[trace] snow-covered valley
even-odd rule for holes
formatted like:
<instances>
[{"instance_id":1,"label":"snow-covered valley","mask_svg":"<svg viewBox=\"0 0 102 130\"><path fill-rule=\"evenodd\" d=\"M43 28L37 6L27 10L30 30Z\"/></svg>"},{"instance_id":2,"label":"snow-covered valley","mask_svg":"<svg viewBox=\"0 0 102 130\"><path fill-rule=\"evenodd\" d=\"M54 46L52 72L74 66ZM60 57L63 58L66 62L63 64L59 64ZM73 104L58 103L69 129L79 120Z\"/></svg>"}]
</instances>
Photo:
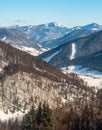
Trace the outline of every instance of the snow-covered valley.
<instances>
[{"instance_id":1,"label":"snow-covered valley","mask_svg":"<svg viewBox=\"0 0 102 130\"><path fill-rule=\"evenodd\" d=\"M102 87L102 72L97 71L95 70L91 70L88 68L82 68L81 64L80 66L74 66L64 67L62 68L63 72L68 73L75 73L76 74L86 82L87 82L88 86L93 87L95 87L95 89L101 89Z\"/></svg>"}]
</instances>

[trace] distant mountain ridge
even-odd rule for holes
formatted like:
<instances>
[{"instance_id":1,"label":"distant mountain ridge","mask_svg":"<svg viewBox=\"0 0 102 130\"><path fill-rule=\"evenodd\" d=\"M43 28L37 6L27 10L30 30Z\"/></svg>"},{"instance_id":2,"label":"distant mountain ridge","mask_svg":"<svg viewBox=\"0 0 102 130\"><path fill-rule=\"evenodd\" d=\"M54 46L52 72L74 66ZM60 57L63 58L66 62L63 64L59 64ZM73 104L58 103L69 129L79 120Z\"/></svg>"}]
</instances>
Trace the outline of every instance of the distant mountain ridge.
<instances>
[{"instance_id":1,"label":"distant mountain ridge","mask_svg":"<svg viewBox=\"0 0 102 130\"><path fill-rule=\"evenodd\" d=\"M93 32L97 31L102 29L102 26L95 23L90 24L83 26L78 26L70 28L64 26L56 22L52 22L48 23L39 25L21 26L18 26L20 25L10 27L10 28L18 30L24 33L28 36L29 36L29 38L37 41L38 42L43 43L42 45L44 45L44 43L48 44L49 44L50 41L55 40L64 36L67 34L68 34L76 30L76 31L79 30L87 30L87 33L90 34ZM46 47L46 46L47 45L43 46ZM89 29L89 33L88 31ZM86 34L85 35L86 37Z\"/></svg>"},{"instance_id":2,"label":"distant mountain ridge","mask_svg":"<svg viewBox=\"0 0 102 130\"><path fill-rule=\"evenodd\" d=\"M88 24L82 27L83 29L92 30L102 30L102 25L100 25L96 23L90 23L92 24Z\"/></svg>"},{"instance_id":3,"label":"distant mountain ridge","mask_svg":"<svg viewBox=\"0 0 102 130\"><path fill-rule=\"evenodd\" d=\"M38 25L22 26L16 25L18 26L13 26L6 28L0 28L0 40L12 45L20 49L21 50L26 51L26 52L31 54L35 56L36 56L44 52L56 47L69 41L72 40L82 37L84 37L101 30L102 28L102 26L94 23L83 26L78 26L71 28L64 27L64 26L58 23L54 22L50 22L50 23Z\"/></svg>"},{"instance_id":4,"label":"distant mountain ridge","mask_svg":"<svg viewBox=\"0 0 102 130\"><path fill-rule=\"evenodd\" d=\"M0 28L0 40L6 42L6 43L16 47L20 49L28 52L34 55L38 55L38 54L43 52L44 50L44 49L39 43L34 40L32 40L25 34L17 30L13 29L4 28Z\"/></svg>"},{"instance_id":5,"label":"distant mountain ridge","mask_svg":"<svg viewBox=\"0 0 102 130\"><path fill-rule=\"evenodd\" d=\"M63 36L67 33L68 33L69 29L58 23L54 22L51 22L49 23L38 25L22 26L18 26L20 25L10 27L10 28L18 30L24 33L28 36L29 36L29 38L37 41L38 42L42 43L42 42L50 40L59 38Z\"/></svg>"},{"instance_id":6,"label":"distant mountain ridge","mask_svg":"<svg viewBox=\"0 0 102 130\"><path fill-rule=\"evenodd\" d=\"M77 38L84 37L96 32L102 30L102 25L99 25L95 23L91 23L93 24L89 24L84 26L77 26L69 29L68 33L63 37L61 37L61 38L48 41L43 42L42 45L45 47L51 48L51 49L56 47L62 44L71 40L73 40Z\"/></svg>"}]
</instances>

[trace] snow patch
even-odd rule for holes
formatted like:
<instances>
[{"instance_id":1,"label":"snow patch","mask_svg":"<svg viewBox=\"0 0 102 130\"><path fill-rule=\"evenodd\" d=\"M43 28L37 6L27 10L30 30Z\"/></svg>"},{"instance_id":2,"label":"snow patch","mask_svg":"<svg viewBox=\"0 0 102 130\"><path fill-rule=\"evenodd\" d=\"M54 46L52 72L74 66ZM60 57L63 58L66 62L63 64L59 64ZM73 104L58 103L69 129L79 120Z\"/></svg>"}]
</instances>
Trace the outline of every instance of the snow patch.
<instances>
[{"instance_id":1,"label":"snow patch","mask_svg":"<svg viewBox=\"0 0 102 130\"><path fill-rule=\"evenodd\" d=\"M69 32L66 32L67 35Z\"/></svg>"},{"instance_id":2,"label":"snow patch","mask_svg":"<svg viewBox=\"0 0 102 130\"><path fill-rule=\"evenodd\" d=\"M41 51L44 52L48 51L50 49L42 48L41 47Z\"/></svg>"},{"instance_id":3,"label":"snow patch","mask_svg":"<svg viewBox=\"0 0 102 130\"><path fill-rule=\"evenodd\" d=\"M21 112L19 112L21 111L13 113L12 114L9 110L8 113L6 113L1 110L0 111L0 120L5 121L6 120L10 120L8 119L13 118L14 119L18 117L19 118L23 116L25 114Z\"/></svg>"},{"instance_id":4,"label":"snow patch","mask_svg":"<svg viewBox=\"0 0 102 130\"><path fill-rule=\"evenodd\" d=\"M61 51L58 51L56 52L52 55L44 59L43 60L47 62L48 62L56 55Z\"/></svg>"},{"instance_id":5,"label":"snow patch","mask_svg":"<svg viewBox=\"0 0 102 130\"><path fill-rule=\"evenodd\" d=\"M58 23L57 22L57 26L62 27L64 27L62 24Z\"/></svg>"},{"instance_id":6,"label":"snow patch","mask_svg":"<svg viewBox=\"0 0 102 130\"><path fill-rule=\"evenodd\" d=\"M26 52L34 56L37 56L43 52L41 52L31 47L24 46L20 46L17 45L13 47L19 48L18 49Z\"/></svg>"},{"instance_id":7,"label":"snow patch","mask_svg":"<svg viewBox=\"0 0 102 130\"><path fill-rule=\"evenodd\" d=\"M55 22L54 23L56 27L64 27L62 24Z\"/></svg>"},{"instance_id":8,"label":"snow patch","mask_svg":"<svg viewBox=\"0 0 102 130\"><path fill-rule=\"evenodd\" d=\"M86 76L83 75L78 76L81 78L86 82L88 82L86 83L90 86L94 86L96 90L97 89L98 91L98 89L102 89L102 75L99 76L93 75L94 76L90 75L84 75Z\"/></svg>"},{"instance_id":9,"label":"snow patch","mask_svg":"<svg viewBox=\"0 0 102 130\"><path fill-rule=\"evenodd\" d=\"M6 37L4 37L3 36L2 41L5 41L6 39Z\"/></svg>"},{"instance_id":10,"label":"snow patch","mask_svg":"<svg viewBox=\"0 0 102 130\"><path fill-rule=\"evenodd\" d=\"M78 76L84 80L86 83L87 81L87 84L91 87L92 86L96 86L94 87L98 89L102 88L102 72L100 72L95 70L91 70L88 68L82 68L82 66L80 65L78 66L74 66L64 67L62 68L63 72L68 73L66 72L70 73L74 73L78 74Z\"/></svg>"},{"instance_id":11,"label":"snow patch","mask_svg":"<svg viewBox=\"0 0 102 130\"><path fill-rule=\"evenodd\" d=\"M81 27L79 26L75 26L77 27L74 27L71 29L72 31L81 29Z\"/></svg>"},{"instance_id":12,"label":"snow patch","mask_svg":"<svg viewBox=\"0 0 102 130\"><path fill-rule=\"evenodd\" d=\"M61 98L61 102L64 104L67 103L67 99L63 98Z\"/></svg>"},{"instance_id":13,"label":"snow patch","mask_svg":"<svg viewBox=\"0 0 102 130\"><path fill-rule=\"evenodd\" d=\"M72 52L70 57L70 61L71 60L75 59L77 50L77 46L76 43L72 43Z\"/></svg>"},{"instance_id":14,"label":"snow patch","mask_svg":"<svg viewBox=\"0 0 102 130\"><path fill-rule=\"evenodd\" d=\"M99 30L96 28L92 28L92 30Z\"/></svg>"},{"instance_id":15,"label":"snow patch","mask_svg":"<svg viewBox=\"0 0 102 130\"><path fill-rule=\"evenodd\" d=\"M4 69L0 68L0 72L4 71L2 70Z\"/></svg>"},{"instance_id":16,"label":"snow patch","mask_svg":"<svg viewBox=\"0 0 102 130\"><path fill-rule=\"evenodd\" d=\"M45 27L48 27L48 24L45 24Z\"/></svg>"}]
</instances>

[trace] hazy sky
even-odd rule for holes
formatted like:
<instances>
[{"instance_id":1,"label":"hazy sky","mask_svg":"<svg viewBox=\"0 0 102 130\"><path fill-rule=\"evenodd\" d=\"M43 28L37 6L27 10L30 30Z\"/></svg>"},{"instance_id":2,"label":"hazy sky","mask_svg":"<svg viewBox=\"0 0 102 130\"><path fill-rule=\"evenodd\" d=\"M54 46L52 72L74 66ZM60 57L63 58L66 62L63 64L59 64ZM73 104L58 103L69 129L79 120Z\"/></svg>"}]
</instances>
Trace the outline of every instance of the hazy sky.
<instances>
[{"instance_id":1,"label":"hazy sky","mask_svg":"<svg viewBox=\"0 0 102 130\"><path fill-rule=\"evenodd\" d=\"M0 26L5 26L19 24L28 24L26 25L33 24L33 25L38 24L45 23L53 21L60 23L66 26L70 27L78 25L84 25L86 24L95 22L99 24L102 24L102 0L0 0Z\"/></svg>"}]
</instances>

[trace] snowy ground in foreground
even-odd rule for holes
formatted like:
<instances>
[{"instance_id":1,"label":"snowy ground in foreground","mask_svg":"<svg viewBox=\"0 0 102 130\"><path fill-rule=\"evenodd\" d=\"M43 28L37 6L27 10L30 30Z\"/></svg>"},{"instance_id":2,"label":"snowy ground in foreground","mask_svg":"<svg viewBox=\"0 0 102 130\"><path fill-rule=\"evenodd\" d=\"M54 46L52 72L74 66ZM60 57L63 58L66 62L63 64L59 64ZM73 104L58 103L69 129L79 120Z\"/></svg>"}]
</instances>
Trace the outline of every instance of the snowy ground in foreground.
<instances>
[{"instance_id":1,"label":"snowy ground in foreground","mask_svg":"<svg viewBox=\"0 0 102 130\"><path fill-rule=\"evenodd\" d=\"M19 112L12 113L10 112L6 113L1 110L0 111L0 120L3 121L8 120L12 118L14 119L17 118L21 118L24 114L25 113Z\"/></svg>"},{"instance_id":2,"label":"snowy ground in foreground","mask_svg":"<svg viewBox=\"0 0 102 130\"><path fill-rule=\"evenodd\" d=\"M97 88L102 88L102 72L99 72L95 70L89 70L89 68L82 68L82 66L70 66L68 67L63 68L61 69L65 72L72 73L72 72L78 74L80 78L81 78L86 82L88 82L86 83L90 86L95 86Z\"/></svg>"}]
</instances>

